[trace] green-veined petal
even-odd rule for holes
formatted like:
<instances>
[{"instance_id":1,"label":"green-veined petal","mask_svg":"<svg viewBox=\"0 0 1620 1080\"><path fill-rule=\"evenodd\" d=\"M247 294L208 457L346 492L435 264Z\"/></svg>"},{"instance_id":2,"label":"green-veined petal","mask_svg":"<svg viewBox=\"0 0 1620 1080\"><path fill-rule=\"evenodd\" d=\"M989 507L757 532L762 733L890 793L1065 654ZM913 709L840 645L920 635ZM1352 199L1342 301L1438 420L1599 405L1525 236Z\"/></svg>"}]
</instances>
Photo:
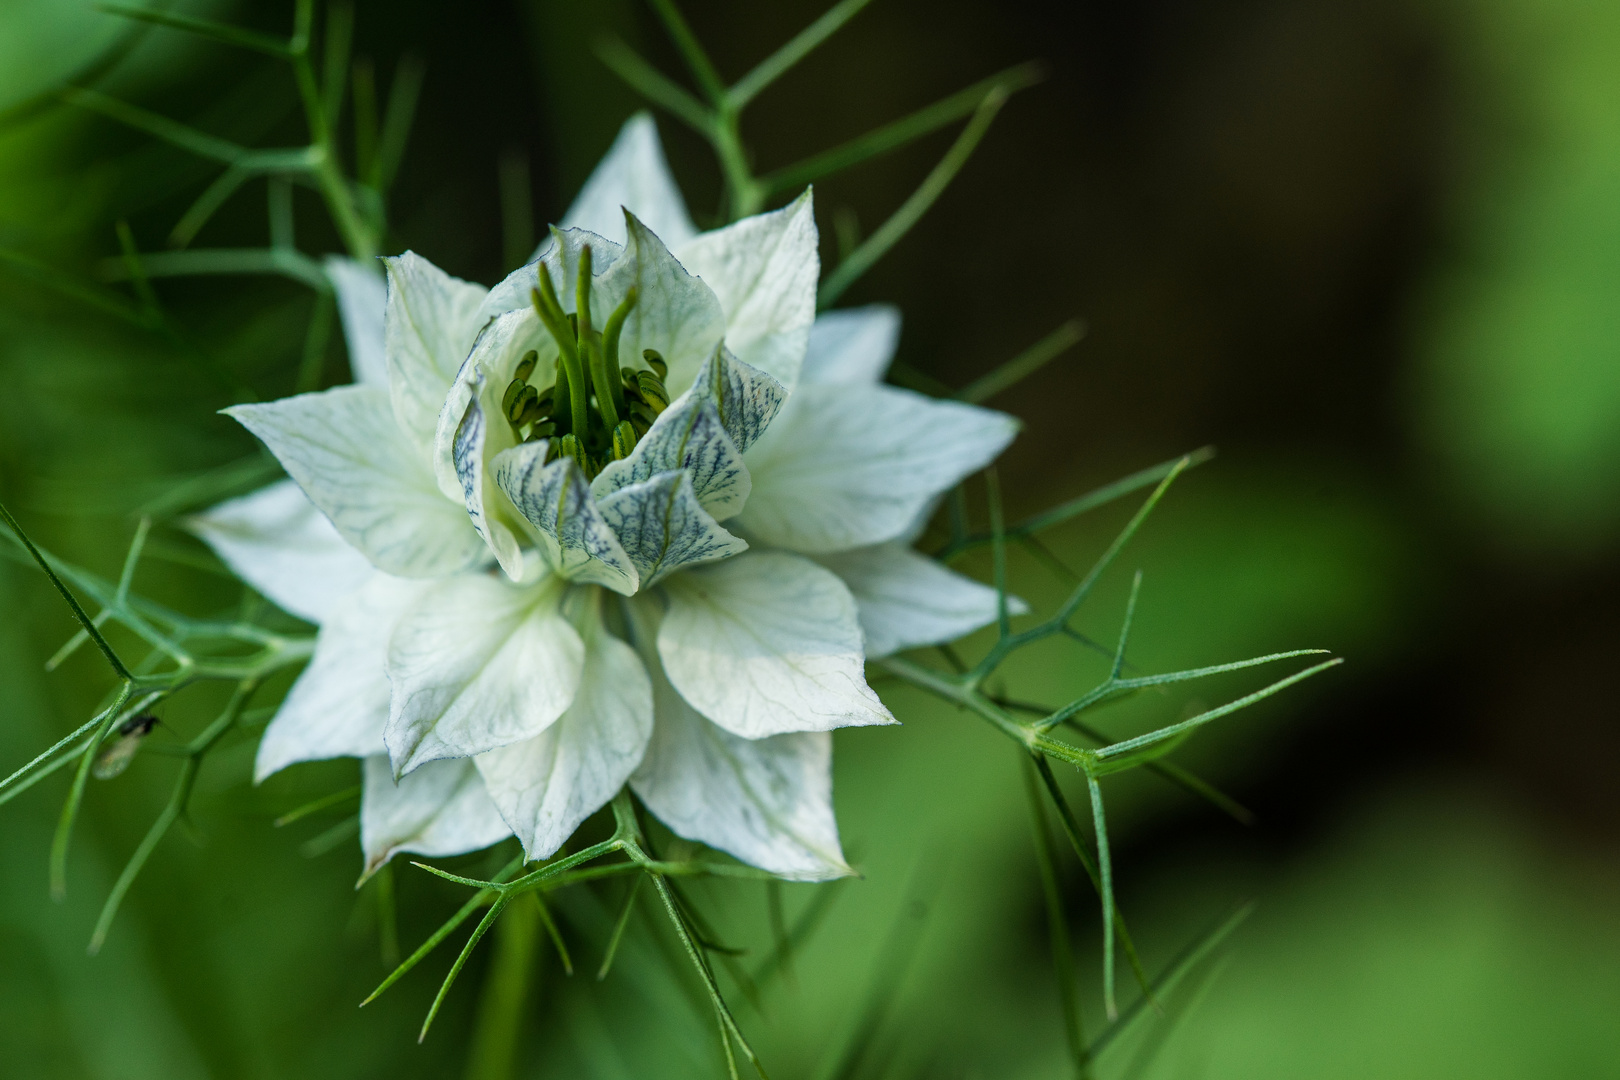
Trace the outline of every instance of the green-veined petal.
<instances>
[{"instance_id":1,"label":"green-veined petal","mask_svg":"<svg viewBox=\"0 0 1620 1080\"><path fill-rule=\"evenodd\" d=\"M578 634L559 608L565 583L552 577L532 585L514 585L488 574L465 574L434 584L398 626L390 641L387 668L392 690L391 712L384 738L397 775L438 758L470 756L536 736L556 720L572 701L580 678L584 650Z\"/></svg>"},{"instance_id":2,"label":"green-veined petal","mask_svg":"<svg viewBox=\"0 0 1620 1080\"><path fill-rule=\"evenodd\" d=\"M395 628L432 584L373 573L369 582L339 599L317 637L314 655L287 695L260 741L254 768L255 783L293 763L344 756L369 757L383 752L383 735L389 716L390 688L386 670L387 646Z\"/></svg>"},{"instance_id":3,"label":"green-veined petal","mask_svg":"<svg viewBox=\"0 0 1620 1080\"><path fill-rule=\"evenodd\" d=\"M808 191L784 209L751 217L694 238L676 249L675 256L689 272L701 278L715 293L725 313L727 346L742 360L772 375L791 391L796 383L815 311L815 292L819 269L818 240L811 195ZM685 387L672 384L671 391L679 393Z\"/></svg>"},{"instance_id":4,"label":"green-veined petal","mask_svg":"<svg viewBox=\"0 0 1620 1080\"><path fill-rule=\"evenodd\" d=\"M835 574L803 558L780 552L751 553L681 574L667 581L668 610L658 632L658 651L670 682L699 713L740 737L756 738L796 731L824 731L845 726L895 723L893 717L865 682L861 633L854 598Z\"/></svg>"},{"instance_id":5,"label":"green-veined petal","mask_svg":"<svg viewBox=\"0 0 1620 1080\"><path fill-rule=\"evenodd\" d=\"M460 505L443 498L426 459L398 427L386 393L375 387L345 386L267 403L240 405L224 410L263 440L313 503L329 518L340 534L382 571L402 577L432 577L456 572L485 560L484 546Z\"/></svg>"},{"instance_id":6,"label":"green-veined petal","mask_svg":"<svg viewBox=\"0 0 1620 1080\"><path fill-rule=\"evenodd\" d=\"M1017 422L1007 415L964 404L937 400L889 386L823 385L803 384L746 459L753 481L753 491L738 524L746 535L778 547L818 554L881 543L902 535L935 495L992 461L1017 433Z\"/></svg>"},{"instance_id":7,"label":"green-veined petal","mask_svg":"<svg viewBox=\"0 0 1620 1080\"><path fill-rule=\"evenodd\" d=\"M637 569L597 507L588 484L573 457L563 457L546 464L547 440L521 444L498 454L492 463L493 480L534 529L544 559L555 574L572 581L602 585L627 596L635 592L640 581Z\"/></svg>"},{"instance_id":8,"label":"green-veined petal","mask_svg":"<svg viewBox=\"0 0 1620 1080\"><path fill-rule=\"evenodd\" d=\"M369 876L396 854L406 852L438 857L461 854L486 848L512 833L486 792L476 767L470 760L436 761L395 782L387 756L379 755L365 759L360 819L362 848L365 854L365 876Z\"/></svg>"},{"instance_id":9,"label":"green-veined petal","mask_svg":"<svg viewBox=\"0 0 1620 1080\"><path fill-rule=\"evenodd\" d=\"M867 659L875 659L906 649L949 642L998 619L997 592L992 588L963 576L910 549L903 543L896 542L816 557L816 561L836 573L849 588L857 603ZM1016 597L1009 597L1009 611L1013 614L1026 614L1028 606Z\"/></svg>"},{"instance_id":10,"label":"green-veined petal","mask_svg":"<svg viewBox=\"0 0 1620 1080\"><path fill-rule=\"evenodd\" d=\"M538 736L476 756L475 761L491 797L533 860L554 854L581 823L613 797L641 761L653 728L652 690L646 671L632 647L607 632L593 602L579 629L586 645L583 672L575 699L559 719Z\"/></svg>"},{"instance_id":11,"label":"green-veined petal","mask_svg":"<svg viewBox=\"0 0 1620 1080\"><path fill-rule=\"evenodd\" d=\"M694 495L689 471L667 471L612 493L597 504L602 517L636 568L642 589L651 587L678 569L721 560L744 552L749 545L720 526Z\"/></svg>"},{"instance_id":12,"label":"green-veined petal","mask_svg":"<svg viewBox=\"0 0 1620 1080\"><path fill-rule=\"evenodd\" d=\"M480 309L488 290L481 286L451 277L422 257L410 252L383 260L389 277L384 325L389 391L400 425L420 445L422 454L428 453L445 395L485 319Z\"/></svg>"},{"instance_id":13,"label":"green-veined petal","mask_svg":"<svg viewBox=\"0 0 1620 1080\"><path fill-rule=\"evenodd\" d=\"M183 520L186 528L205 541L235 574L286 611L319 625L335 604L372 577L376 569L338 534L328 519L317 510L294 481L282 479L251 494L232 499Z\"/></svg>"}]
</instances>

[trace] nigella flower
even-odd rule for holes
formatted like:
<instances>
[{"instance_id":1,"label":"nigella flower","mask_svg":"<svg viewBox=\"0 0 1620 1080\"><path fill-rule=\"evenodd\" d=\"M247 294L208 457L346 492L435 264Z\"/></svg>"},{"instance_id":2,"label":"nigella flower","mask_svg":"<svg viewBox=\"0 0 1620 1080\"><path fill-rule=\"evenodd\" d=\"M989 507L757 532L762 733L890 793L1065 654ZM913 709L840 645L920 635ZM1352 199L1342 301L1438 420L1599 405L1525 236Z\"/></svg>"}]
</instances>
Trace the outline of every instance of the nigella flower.
<instances>
[{"instance_id":1,"label":"nigella flower","mask_svg":"<svg viewBox=\"0 0 1620 1080\"><path fill-rule=\"evenodd\" d=\"M908 536L942 491L995 456L1014 433L1006 416L878 385L899 328L894 312L880 308L813 319L817 238L808 194L785 209L696 236L667 171L649 118L633 118L539 258L482 297L411 256L391 261L385 330L389 412L364 386L231 411L265 440L342 536L381 570L324 623L315 659L265 737L260 775L297 759L367 753L368 802L416 805L425 828L393 847L421 851L441 834L466 844L490 822L489 800L535 859L549 855L626 781L671 829L787 877L818 878L845 872L830 803L830 729L893 720L863 679L863 656L954 638L994 617L994 593L909 551ZM230 558L219 531L238 509L226 506L199 525ZM379 732L401 786L385 796ZM344 303L354 353L362 305ZM505 574L480 571L484 544ZM373 863L392 852L366 839ZM452 380L446 360L466 354ZM464 506L458 525L444 511Z\"/></svg>"}]
</instances>

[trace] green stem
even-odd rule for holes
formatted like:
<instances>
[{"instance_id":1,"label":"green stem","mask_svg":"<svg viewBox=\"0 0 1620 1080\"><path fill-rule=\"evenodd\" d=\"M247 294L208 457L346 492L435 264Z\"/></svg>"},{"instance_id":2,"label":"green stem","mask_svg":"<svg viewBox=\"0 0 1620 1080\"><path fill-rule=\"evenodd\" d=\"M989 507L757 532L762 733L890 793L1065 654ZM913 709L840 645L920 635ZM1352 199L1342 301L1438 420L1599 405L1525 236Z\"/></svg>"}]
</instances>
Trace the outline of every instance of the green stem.
<instances>
[{"instance_id":1,"label":"green stem","mask_svg":"<svg viewBox=\"0 0 1620 1080\"><path fill-rule=\"evenodd\" d=\"M479 1004L466 1073L467 1080L509 1080L514 1076L527 1002L537 969L536 958L540 932L539 908L534 903L511 904L495 930L495 948Z\"/></svg>"}]
</instances>

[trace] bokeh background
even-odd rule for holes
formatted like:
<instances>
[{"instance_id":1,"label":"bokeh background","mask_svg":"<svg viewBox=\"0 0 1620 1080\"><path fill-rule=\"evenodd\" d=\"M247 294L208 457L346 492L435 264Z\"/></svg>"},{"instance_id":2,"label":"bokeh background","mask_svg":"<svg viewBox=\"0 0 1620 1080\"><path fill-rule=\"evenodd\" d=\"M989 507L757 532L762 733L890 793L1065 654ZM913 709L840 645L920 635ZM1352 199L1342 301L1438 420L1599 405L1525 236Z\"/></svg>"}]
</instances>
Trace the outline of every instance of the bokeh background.
<instances>
[{"instance_id":1,"label":"bokeh background","mask_svg":"<svg viewBox=\"0 0 1620 1080\"><path fill-rule=\"evenodd\" d=\"M1109 1059L1103 1074L1185 1078L1620 1076L1620 785L1616 785L1620 490L1620 7L1607 0L1144 0L880 0L754 105L744 127L761 170L793 162L1021 60L1044 59L1050 77L1011 100L973 160L922 223L843 300L900 304L906 366L959 386L1074 316L1087 320L1088 339L994 403L1027 422L1002 471L1015 516L1208 443L1219 455L1181 481L1082 621L1105 640L1118 625L1129 569L1146 571L1132 661L1154 671L1306 645L1332 649L1349 663L1208 731L1178 754L1256 812L1249 828L1149 776L1108 785L1122 901L1151 968L1246 899L1258 902L1212 981L1154 1057ZM47 897L44 856L65 782L56 777L0 809L0 1072L15 1078L442 1077L462 1074L489 950L476 956L425 1046L413 1036L450 954L442 953L363 1013L353 1006L382 977L374 898L350 889L359 859L348 843L310 859L299 848L337 816L272 830L277 813L353 782L352 762L305 767L251 789L247 739L209 760L190 830L168 837L133 890L103 954L84 955L100 899L164 799L175 764L154 754L90 793L62 905ZM836 792L847 849L865 876L839 885L820 927L756 1005L732 995L776 1078L1041 1077L1068 1075L1018 760L1007 742L970 718L888 683L879 685L905 727L838 735ZM0 495L38 539L69 559L115 575L139 509L183 479L253 453L246 434L216 414L238 379L266 397L288 392L299 365L310 293L280 278L166 279L158 292L187 335L231 374L220 379L183 348L42 288L15 258L0 264ZM681 66L646 9L630 2L360 2L355 44L385 79L408 51L426 62L425 92L391 208L390 252L412 247L458 275L490 283L510 268L522 217L502 213L502 163L541 223L559 214L637 101L593 56L592 42L613 32L677 76ZM78 78L124 26L81 0L0 1L0 249L95 281L116 248L115 221L154 251L216 168L116 124L36 97ZM539 962L517 1076L722 1076L711 1020L664 961L664 930L644 918L607 984ZM301 132L291 82L273 61L155 30L95 86L245 144L289 145ZM79 724L108 683L93 654L42 671L73 626L45 581L0 563L0 773ZM724 74L735 78L820 12L816 0L690 0L687 14ZM872 229L908 194L953 137L947 131L817 185L826 263L838 219ZM230 608L239 590L182 560L199 549L168 529L136 588L198 614ZM1042 652L1010 670L1009 691L1049 702L1082 690L1102 669L1084 653ZM462 900L458 888L407 868L398 875L400 935L408 949ZM672 166L699 216L719 205L719 176L704 144L661 116ZM1089 1025L1100 1026L1095 903L1073 865L1064 870ZM718 925L760 954L766 907L757 886L696 888ZM1241 680L1138 701L1104 719L1125 734L1259 685ZM196 241L200 247L265 243L263 183L236 196ZM615 892L565 902L563 928L592 970ZM1050 545L1074 564L1097 554L1129 510L1119 505L1056 531ZM291 4L257 0L182 8L285 33ZM338 249L312 195L299 193L299 244L312 254ZM1013 587L1049 604L1059 586L1039 565L1014 560ZM187 734L218 704L201 690L164 717ZM811 886L786 890L790 919L815 903ZM325 379L346 379L341 344L332 343Z\"/></svg>"}]
</instances>

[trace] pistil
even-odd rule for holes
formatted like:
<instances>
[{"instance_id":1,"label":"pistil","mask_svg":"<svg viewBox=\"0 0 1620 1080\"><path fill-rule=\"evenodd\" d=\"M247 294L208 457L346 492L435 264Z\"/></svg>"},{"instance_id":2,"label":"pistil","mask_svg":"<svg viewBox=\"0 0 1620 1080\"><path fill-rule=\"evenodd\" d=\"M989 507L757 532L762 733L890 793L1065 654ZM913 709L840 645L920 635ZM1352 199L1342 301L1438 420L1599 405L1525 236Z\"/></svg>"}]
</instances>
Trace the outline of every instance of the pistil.
<instances>
[{"instance_id":1,"label":"pistil","mask_svg":"<svg viewBox=\"0 0 1620 1080\"><path fill-rule=\"evenodd\" d=\"M502 410L516 438L531 440L554 438L546 458L574 457L588 477L594 477L608 460L626 458L668 404L667 367L657 350L642 350L649 371L619 366L619 349L624 323L638 301L638 291L632 286L598 333L591 308L592 253L586 245L579 255L574 313L564 314L547 266L540 262L531 299L537 315L559 347L553 387L540 392L528 383L538 362L538 351L530 351L520 362L502 398Z\"/></svg>"}]
</instances>

